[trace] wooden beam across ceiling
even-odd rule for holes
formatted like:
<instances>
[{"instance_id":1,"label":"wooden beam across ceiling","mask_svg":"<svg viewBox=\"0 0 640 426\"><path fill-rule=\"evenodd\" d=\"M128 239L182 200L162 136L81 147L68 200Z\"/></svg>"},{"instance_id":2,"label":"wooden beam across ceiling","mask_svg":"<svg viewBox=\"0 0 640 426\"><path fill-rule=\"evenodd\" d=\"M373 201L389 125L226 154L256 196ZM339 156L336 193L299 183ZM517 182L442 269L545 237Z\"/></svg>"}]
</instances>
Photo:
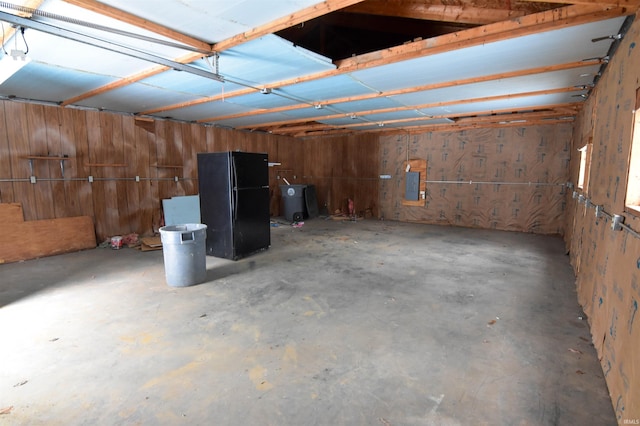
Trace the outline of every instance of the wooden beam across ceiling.
<instances>
[{"instance_id":1,"label":"wooden beam across ceiling","mask_svg":"<svg viewBox=\"0 0 640 426\"><path fill-rule=\"evenodd\" d=\"M547 31L626 15L631 13L626 7L580 6L569 6L483 26L468 29L458 32L444 35L430 39L417 41L403 45L342 60L335 62L339 69L351 71L368 68L453 50L520 37L543 31Z\"/></svg>"},{"instance_id":2,"label":"wooden beam across ceiling","mask_svg":"<svg viewBox=\"0 0 640 426\"><path fill-rule=\"evenodd\" d=\"M62 0L68 3L102 15L110 17L148 31L161 35L189 46L192 46L205 51L212 51L212 45L207 43L166 27L139 17L137 16L99 2L95 0Z\"/></svg>"},{"instance_id":3,"label":"wooden beam across ceiling","mask_svg":"<svg viewBox=\"0 0 640 426\"><path fill-rule=\"evenodd\" d=\"M337 10L362 2L363 0L327 0L323 2L291 14L263 25L259 26L220 42L214 44L214 50L218 51L222 51L254 39L258 38L267 34L274 33L281 30L304 22Z\"/></svg>"},{"instance_id":4,"label":"wooden beam across ceiling","mask_svg":"<svg viewBox=\"0 0 640 426\"><path fill-rule=\"evenodd\" d=\"M535 10L516 10L508 8L478 7L463 4L459 5L444 4L437 2L410 0L370 0L347 8L343 11L349 13L366 14L388 16L465 24L484 25L526 15L528 13L535 13Z\"/></svg>"},{"instance_id":5,"label":"wooden beam across ceiling","mask_svg":"<svg viewBox=\"0 0 640 426\"><path fill-rule=\"evenodd\" d=\"M506 21L475 28L468 29L454 33L414 42L404 45L358 56L336 62L337 69L268 84L264 87L273 89L348 73L352 71L370 68L413 58L447 52L448 51L503 40L535 33L541 31L548 31L558 28L581 24L614 17L623 16L629 12L626 8L614 8L587 6L568 6L563 8L538 13ZM221 96L214 96L157 108L139 113L149 114L181 108L219 100ZM238 92L226 92L224 96L228 98L251 93L251 90L243 89ZM211 120L203 119L198 122L205 122Z\"/></svg>"},{"instance_id":6,"label":"wooden beam across ceiling","mask_svg":"<svg viewBox=\"0 0 640 426\"><path fill-rule=\"evenodd\" d=\"M321 107L329 105L336 105L342 103L395 96L399 95L464 85L492 81L525 76L530 76L550 72L578 68L603 64L603 60L595 59L593 60L582 61L538 67L535 68L501 73L458 80L451 80L437 83L394 90L384 92L380 91L363 95L323 100L314 104ZM310 104L304 103L266 109L256 110L223 116L210 117L198 120L198 122L205 123L252 116L277 112L285 112L300 109L309 108Z\"/></svg>"},{"instance_id":7,"label":"wooden beam across ceiling","mask_svg":"<svg viewBox=\"0 0 640 426\"><path fill-rule=\"evenodd\" d=\"M446 106L460 105L509 99L513 99L525 97L564 93L585 90L577 87L567 87L561 88L508 94L446 101L417 105L362 111L353 116L365 118L364 116L369 115L416 110L421 110ZM283 126L304 122L308 122L309 118L304 118L278 121L276 122L262 123L258 126L253 125L241 126L236 127L239 129L251 129L257 127L262 128L266 127ZM427 116L394 120L382 120L368 123L373 124L379 123L382 124L395 123L406 121L420 121L435 118L442 118L459 117L458 113L453 113L445 116ZM327 120L344 118L351 114L339 113L334 113L315 119L320 120ZM359 127L365 125L361 122L351 124L339 126L341 127ZM491 114L493 111L477 111L473 115Z\"/></svg>"},{"instance_id":8,"label":"wooden beam across ceiling","mask_svg":"<svg viewBox=\"0 0 640 426\"><path fill-rule=\"evenodd\" d=\"M543 0L547 3L567 4L584 5L608 6L621 7L637 8L640 3L640 1L636 0L573 0L569 1L563 0ZM519 0L525 2L530 2L534 3L540 0Z\"/></svg>"},{"instance_id":9,"label":"wooden beam across ceiling","mask_svg":"<svg viewBox=\"0 0 640 426\"><path fill-rule=\"evenodd\" d=\"M218 52L222 51L266 34L278 31L288 22L294 25L341 8L358 3L364 0L328 0L320 4L303 10L284 18L279 19L218 43L213 46L205 44L207 49ZM63 0L70 3L123 21L186 43L186 40L180 40L185 35L173 31L175 37L169 35L173 30L166 28L120 10L105 5L94 0ZM166 66L153 66L146 70L121 79L61 102L60 106L67 106L88 98L129 85L169 70ZM184 103L164 109L158 108L142 112L141 115L190 106L217 100L218 96L211 97ZM193 53L173 60L182 63L189 63L202 57L202 54ZM237 95L251 93L253 90L241 89ZM205 43L193 38L192 42ZM195 47L199 47L191 43Z\"/></svg>"},{"instance_id":10,"label":"wooden beam across ceiling","mask_svg":"<svg viewBox=\"0 0 640 426\"><path fill-rule=\"evenodd\" d=\"M502 110L492 111L490 115L478 116L476 112L467 113L461 118L457 117L450 123L396 127L381 127L374 129L363 130L364 132L381 134L416 133L447 131L458 131L476 128L509 127L520 127L541 124L548 124L572 122L576 111L579 109L579 103L572 104L550 105L531 112L531 107L518 108L513 110ZM310 127L307 132L303 126L276 128L267 128L269 132L297 137L324 136L355 133L359 130L353 130L356 125L338 126L324 125L324 128L316 126ZM409 123L422 120L414 118L393 120L393 123ZM433 118L449 118L453 115L444 115ZM566 109L572 110L574 114L567 114Z\"/></svg>"}]
</instances>

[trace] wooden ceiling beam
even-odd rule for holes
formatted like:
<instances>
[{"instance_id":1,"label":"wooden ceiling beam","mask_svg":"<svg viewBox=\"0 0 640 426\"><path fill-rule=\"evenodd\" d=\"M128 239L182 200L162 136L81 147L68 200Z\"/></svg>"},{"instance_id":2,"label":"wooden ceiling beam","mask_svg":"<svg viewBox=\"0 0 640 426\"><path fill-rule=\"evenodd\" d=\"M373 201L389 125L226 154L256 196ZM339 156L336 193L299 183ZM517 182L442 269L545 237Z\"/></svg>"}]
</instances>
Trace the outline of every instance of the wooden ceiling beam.
<instances>
[{"instance_id":1,"label":"wooden ceiling beam","mask_svg":"<svg viewBox=\"0 0 640 426\"><path fill-rule=\"evenodd\" d=\"M354 96L324 100L316 103L320 106L335 105L342 103L394 96L405 94L450 87L498 80L538 74L603 64L602 60L596 59L594 60L582 61L538 67L534 68L489 75L458 80L453 80L408 88L400 89L384 92L369 93L365 95ZM199 120L197 122L208 122L225 120L245 117L277 112L283 112L300 109L309 108L310 104L295 104L281 107L257 110L223 116L211 117ZM283 84L273 83L274 88L286 86ZM200 99L197 103L202 103Z\"/></svg>"},{"instance_id":2,"label":"wooden ceiling beam","mask_svg":"<svg viewBox=\"0 0 640 426\"><path fill-rule=\"evenodd\" d=\"M62 0L68 3L102 15L107 16L166 37L184 44L190 46L203 50L212 52L212 45L201 40L196 39L166 27L113 7L107 5L94 0Z\"/></svg>"},{"instance_id":3,"label":"wooden ceiling beam","mask_svg":"<svg viewBox=\"0 0 640 426\"><path fill-rule=\"evenodd\" d=\"M347 8L343 12L352 13L389 16L464 24L483 25L506 20L517 17L523 16L528 12L524 10L485 8L462 5L455 5L435 4L423 1L409 1L370 0Z\"/></svg>"},{"instance_id":4,"label":"wooden ceiling beam","mask_svg":"<svg viewBox=\"0 0 640 426\"><path fill-rule=\"evenodd\" d=\"M328 0L322 3L285 17L218 43L213 46L206 44L205 50L222 51L266 34L277 31L290 25L294 25L341 8L355 4L364 0ZM170 36L162 33L170 30L117 9L105 5L94 0L63 0L72 4L115 18L160 34ZM146 70L92 90L62 102L61 106L67 106L84 99L117 89L163 72L170 68L162 66L155 66ZM165 107L146 110L138 114L145 115L187 107L255 92L250 89L242 89L232 93L218 95L181 103ZM200 58L203 54L189 54L184 57L175 59L176 62L189 63ZM186 43L186 41L180 39L180 33L174 32L174 39ZM200 40L192 39L195 43Z\"/></svg>"},{"instance_id":5,"label":"wooden ceiling beam","mask_svg":"<svg viewBox=\"0 0 640 426\"><path fill-rule=\"evenodd\" d=\"M448 34L350 58L336 62L337 69L332 70L272 83L265 86L272 89L321 79L344 74L357 70L367 69L373 67L453 50L512 38L563 27L582 24L612 17L623 16L629 11L625 8L607 8L592 6L568 6L563 8L538 13L510 20ZM218 99L210 98L201 98L188 104L184 103L158 108L152 112L165 111L208 102ZM236 96L235 92L229 92L224 96L229 97ZM247 90L243 90L238 94L246 94ZM211 121L203 118L200 122Z\"/></svg>"},{"instance_id":6,"label":"wooden ceiling beam","mask_svg":"<svg viewBox=\"0 0 640 426\"><path fill-rule=\"evenodd\" d=\"M640 2L637 0L572 0L568 1L564 0L544 0L545 3L565 4L586 5L606 6L625 7L629 7L633 8L638 6ZM519 0L525 2L538 2L541 0Z\"/></svg>"},{"instance_id":7,"label":"wooden ceiling beam","mask_svg":"<svg viewBox=\"0 0 640 426\"><path fill-rule=\"evenodd\" d=\"M67 106L88 98L99 95L103 93L123 87L169 70L170 68L162 65L158 65L138 73L120 79L92 90L60 102L60 106ZM189 63L203 56L199 53L190 53L178 58L174 59L175 62L182 63Z\"/></svg>"},{"instance_id":8,"label":"wooden ceiling beam","mask_svg":"<svg viewBox=\"0 0 640 426\"><path fill-rule=\"evenodd\" d=\"M214 50L220 52L265 35L279 31L337 10L362 2L364 0L327 0L323 2L299 11L257 27L222 41L218 42L213 45Z\"/></svg>"},{"instance_id":9,"label":"wooden ceiling beam","mask_svg":"<svg viewBox=\"0 0 640 426\"><path fill-rule=\"evenodd\" d=\"M565 123L573 122L573 117L568 117L564 114L553 110L553 108L563 109L564 106L555 106L550 110L520 113L516 111L503 111L496 115L481 117L475 117L469 116L451 123L439 124L427 124L394 128L384 127L373 129L363 130L360 132L392 134L407 133L413 134L420 133L449 131L453 132L481 128L518 127L537 125ZM331 126L325 125L325 129L315 128L305 131L301 128L296 128L297 132L293 136L297 137L331 135L357 132L350 126ZM409 122L409 120L394 120L395 123ZM282 135L289 135L288 131ZM444 116L437 118L448 118ZM282 130L289 130L288 127Z\"/></svg>"},{"instance_id":10,"label":"wooden ceiling beam","mask_svg":"<svg viewBox=\"0 0 640 426\"><path fill-rule=\"evenodd\" d=\"M511 114L523 111L540 110L552 110L557 108L580 105L577 103L571 103L569 104L554 104L542 106L537 108L527 107L521 107L498 110L492 110L468 112L462 115L453 113L451 114L445 114L432 117L434 119L441 119L446 118L453 119L463 117L469 117L485 115L490 115ZM424 120L424 118L411 118L407 119L399 119L386 121L388 124L397 123L407 123ZM511 117L513 122L514 117L516 116ZM353 127L353 125L349 125L347 126Z\"/></svg>"},{"instance_id":11,"label":"wooden ceiling beam","mask_svg":"<svg viewBox=\"0 0 640 426\"><path fill-rule=\"evenodd\" d=\"M468 29L424 40L417 41L402 45L337 61L334 63L344 72L365 69L388 64L450 51L524 36L539 32L557 29L625 15L633 13L626 7L608 7L581 5L573 5L492 24Z\"/></svg>"},{"instance_id":12,"label":"wooden ceiling beam","mask_svg":"<svg viewBox=\"0 0 640 426\"><path fill-rule=\"evenodd\" d=\"M434 108L446 106L461 105L480 102L486 102L532 96L539 96L551 94L564 93L584 90L576 87L562 88L538 91L523 92L519 93L475 98L446 101L417 105L388 108L364 111L360 112L354 116L363 116L377 114ZM301 119L295 119L268 123L264 123L259 126L239 126L238 129L249 129L253 127L264 127L279 126L309 121L308 117ZM350 114L341 113L315 118L325 120L344 118ZM344 125L341 127L356 127L364 125L360 122L353 124ZM431 117L425 116L415 118L415 120L424 120L438 117ZM397 121L392 120L388 121L380 120L383 124ZM446 117L456 117L460 114L453 114Z\"/></svg>"}]
</instances>

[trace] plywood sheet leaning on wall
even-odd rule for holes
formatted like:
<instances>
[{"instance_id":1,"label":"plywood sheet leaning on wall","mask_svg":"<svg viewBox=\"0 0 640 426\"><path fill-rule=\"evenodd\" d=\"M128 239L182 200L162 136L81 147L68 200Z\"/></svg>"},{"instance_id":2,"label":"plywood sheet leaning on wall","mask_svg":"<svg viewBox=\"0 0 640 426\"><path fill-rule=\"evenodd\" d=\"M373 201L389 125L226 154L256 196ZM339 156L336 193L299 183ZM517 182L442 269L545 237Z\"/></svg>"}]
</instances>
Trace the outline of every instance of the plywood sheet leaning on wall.
<instances>
[{"instance_id":1,"label":"plywood sheet leaning on wall","mask_svg":"<svg viewBox=\"0 0 640 426\"><path fill-rule=\"evenodd\" d=\"M550 234L562 234L564 224L562 219L566 201L564 196L567 179L572 127L568 124L498 129L482 129L450 133L427 133L416 135L397 135L382 137L380 142L381 174L392 175L391 179L381 181L380 200L382 217L396 220ZM406 157L427 159L426 202L424 207L402 205Z\"/></svg>"},{"instance_id":2,"label":"plywood sheet leaning on wall","mask_svg":"<svg viewBox=\"0 0 640 426\"><path fill-rule=\"evenodd\" d=\"M86 216L30 221L14 221L0 233L0 264L37 258L81 250L96 247L96 242L94 226L91 218ZM21 204L12 203L8 204L0 204L0 217L10 217L17 218L16 212L22 212Z\"/></svg>"},{"instance_id":3,"label":"plywood sheet leaning on wall","mask_svg":"<svg viewBox=\"0 0 640 426\"><path fill-rule=\"evenodd\" d=\"M11 226L17 224L24 222L24 217L22 207L20 203L2 203L0 206L0 223Z\"/></svg>"}]
</instances>

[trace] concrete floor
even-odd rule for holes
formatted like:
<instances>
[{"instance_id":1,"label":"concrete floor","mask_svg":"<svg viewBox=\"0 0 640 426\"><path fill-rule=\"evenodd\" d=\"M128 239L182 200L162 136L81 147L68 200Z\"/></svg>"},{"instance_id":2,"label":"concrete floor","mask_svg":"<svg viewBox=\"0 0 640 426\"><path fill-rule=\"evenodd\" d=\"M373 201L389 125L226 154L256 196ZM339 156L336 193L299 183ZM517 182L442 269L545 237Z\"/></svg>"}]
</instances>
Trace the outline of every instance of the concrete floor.
<instances>
[{"instance_id":1,"label":"concrete floor","mask_svg":"<svg viewBox=\"0 0 640 426\"><path fill-rule=\"evenodd\" d=\"M314 219L298 229L287 226L272 228L272 246L269 250L237 262L207 257L208 280L204 284L183 288L170 287L165 284L162 252L100 249L0 266L0 411L0 424L59 425L169 424L210 425L615 425L615 418L586 322L576 300L573 277L561 238L524 234L375 221L342 222Z\"/></svg>"}]
</instances>

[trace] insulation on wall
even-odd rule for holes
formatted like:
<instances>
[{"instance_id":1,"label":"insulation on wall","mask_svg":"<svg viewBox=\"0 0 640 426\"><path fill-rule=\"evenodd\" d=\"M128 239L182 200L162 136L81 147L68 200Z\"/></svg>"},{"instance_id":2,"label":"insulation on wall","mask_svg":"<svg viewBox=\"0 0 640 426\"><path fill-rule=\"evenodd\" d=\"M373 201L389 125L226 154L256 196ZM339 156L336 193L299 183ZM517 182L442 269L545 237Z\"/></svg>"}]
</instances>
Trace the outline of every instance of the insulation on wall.
<instances>
[{"instance_id":1,"label":"insulation on wall","mask_svg":"<svg viewBox=\"0 0 640 426\"><path fill-rule=\"evenodd\" d=\"M569 196L566 223L570 230L565 237L577 279L578 299L588 317L594 344L600 360L617 419L619 424L640 424L640 314L637 307L640 302L640 238L625 230L613 231L609 217L596 218L593 205L601 206L607 213L624 215L626 225L640 232L640 217L625 209L625 200L636 90L640 85L640 57L637 46L640 42L640 23L636 20L627 33L578 118L576 123L571 165L571 180L576 183L579 170L578 150L586 142L593 141L589 185L579 191L590 203L581 203Z\"/></svg>"},{"instance_id":2,"label":"insulation on wall","mask_svg":"<svg viewBox=\"0 0 640 426\"><path fill-rule=\"evenodd\" d=\"M413 135L382 136L380 148L381 173L391 175L391 179L381 181L380 198L381 217L395 220L551 234L562 234L565 203L565 185L567 181L572 127L568 124L496 129L481 129L449 133L442 132ZM402 205L406 158L421 158L427 161L426 188L426 202L424 207Z\"/></svg>"}]
</instances>

